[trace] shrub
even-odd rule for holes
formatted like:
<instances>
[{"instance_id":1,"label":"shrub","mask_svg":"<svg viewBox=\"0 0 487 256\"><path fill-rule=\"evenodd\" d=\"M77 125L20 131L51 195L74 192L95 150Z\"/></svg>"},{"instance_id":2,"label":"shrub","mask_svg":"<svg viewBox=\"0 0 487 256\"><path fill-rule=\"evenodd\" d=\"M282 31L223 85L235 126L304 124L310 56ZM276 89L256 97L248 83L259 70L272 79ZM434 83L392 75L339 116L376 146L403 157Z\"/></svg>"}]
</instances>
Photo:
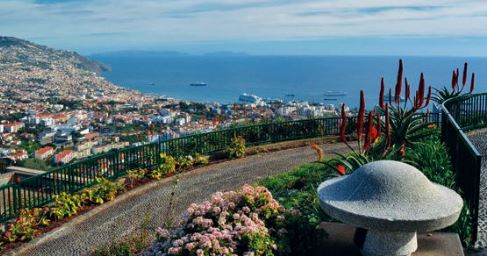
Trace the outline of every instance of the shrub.
<instances>
[{"instance_id":1,"label":"shrub","mask_svg":"<svg viewBox=\"0 0 487 256\"><path fill-rule=\"evenodd\" d=\"M146 170L141 168L141 169L128 170L125 181L125 185L129 187L133 187L135 185L137 181L141 180L145 177L146 171Z\"/></svg>"},{"instance_id":2,"label":"shrub","mask_svg":"<svg viewBox=\"0 0 487 256\"><path fill-rule=\"evenodd\" d=\"M15 222L8 225L3 235L3 240L7 242L12 243L18 241L27 241L31 240L38 232L39 234L38 228L42 226L46 226L51 222L48 218L49 208L34 208L32 209L24 209L20 210L19 215ZM0 243L0 245L4 243Z\"/></svg>"},{"instance_id":3,"label":"shrub","mask_svg":"<svg viewBox=\"0 0 487 256\"><path fill-rule=\"evenodd\" d=\"M427 177L431 181L456 190L455 181L455 176L453 172L448 153L446 148L442 142L430 140L415 145L406 153L405 160L416 167L424 173Z\"/></svg>"},{"instance_id":4,"label":"shrub","mask_svg":"<svg viewBox=\"0 0 487 256\"><path fill-rule=\"evenodd\" d=\"M246 150L246 143L245 139L241 136L234 136L231 141L231 144L228 146L227 151L229 158L240 158L245 156Z\"/></svg>"},{"instance_id":5,"label":"shrub","mask_svg":"<svg viewBox=\"0 0 487 256\"><path fill-rule=\"evenodd\" d=\"M62 219L67 216L71 216L77 213L79 208L81 207L81 196L78 194L74 194L72 195L65 192L63 192L58 195L55 196L54 200L54 204L55 206L50 210L51 214L53 214L55 218L59 220Z\"/></svg>"},{"instance_id":6,"label":"shrub","mask_svg":"<svg viewBox=\"0 0 487 256\"><path fill-rule=\"evenodd\" d=\"M159 241L145 254L149 255L162 252L170 255L274 255L276 248L276 231L266 227L277 227L283 220L282 213L283 209L272 197L271 193L265 187L253 187L246 184L239 192L232 191L223 193L217 192L211 196L211 201L207 201L200 204L192 204L187 210L182 224L174 230L170 231L158 227Z\"/></svg>"},{"instance_id":7,"label":"shrub","mask_svg":"<svg viewBox=\"0 0 487 256\"><path fill-rule=\"evenodd\" d=\"M21 216L24 215L23 218L24 218L24 222L31 222L33 227L44 227L49 225L51 221L49 218L49 208L45 207L46 208L39 208L25 209L19 213L19 217L23 217Z\"/></svg>"},{"instance_id":8,"label":"shrub","mask_svg":"<svg viewBox=\"0 0 487 256\"><path fill-rule=\"evenodd\" d=\"M124 190L123 186L115 182L113 182L105 178L96 178L96 180L97 184L93 187L93 194L94 192L93 198L95 199L95 203L100 204L102 204L107 201L111 201L115 198L118 193Z\"/></svg>"},{"instance_id":9,"label":"shrub","mask_svg":"<svg viewBox=\"0 0 487 256\"><path fill-rule=\"evenodd\" d=\"M177 165L178 165L180 170L183 169L188 168L192 166L193 166L193 164L194 160L192 156L188 155L189 156L183 156L179 157L177 161Z\"/></svg>"},{"instance_id":10,"label":"shrub","mask_svg":"<svg viewBox=\"0 0 487 256\"><path fill-rule=\"evenodd\" d=\"M313 163L301 166L288 172L267 178L260 182L261 185L266 186L285 209L285 220L283 228L287 231L284 237L278 245L280 255L318 255L322 254L320 247L322 240L327 234L321 229L317 229L317 225L324 221L332 221L332 219L321 210L318 197L316 190L317 186L323 181L336 176L332 168L324 168L320 163Z\"/></svg>"},{"instance_id":11,"label":"shrub","mask_svg":"<svg viewBox=\"0 0 487 256\"><path fill-rule=\"evenodd\" d=\"M194 157L194 164L197 165L207 165L209 162L209 156L205 156L198 154L197 153Z\"/></svg>"},{"instance_id":12,"label":"shrub","mask_svg":"<svg viewBox=\"0 0 487 256\"><path fill-rule=\"evenodd\" d=\"M95 203L99 204L104 203L98 199L100 197L96 194L95 193L95 189L93 188L86 188L79 192L80 197L83 203L86 204Z\"/></svg>"},{"instance_id":13,"label":"shrub","mask_svg":"<svg viewBox=\"0 0 487 256\"><path fill-rule=\"evenodd\" d=\"M148 177L152 179L159 180L163 175L163 174L160 168L158 168L153 170L148 173Z\"/></svg>"},{"instance_id":14,"label":"shrub","mask_svg":"<svg viewBox=\"0 0 487 256\"><path fill-rule=\"evenodd\" d=\"M17 241L27 241L31 240L38 231L28 224L26 223L21 223L16 221L16 222L7 225L6 232L5 230L3 238L6 242L13 243Z\"/></svg>"},{"instance_id":15,"label":"shrub","mask_svg":"<svg viewBox=\"0 0 487 256\"><path fill-rule=\"evenodd\" d=\"M175 158L171 156L164 153L160 153L161 163L159 167L160 171L164 174L171 174L175 172L176 170L176 166L177 162Z\"/></svg>"}]
</instances>

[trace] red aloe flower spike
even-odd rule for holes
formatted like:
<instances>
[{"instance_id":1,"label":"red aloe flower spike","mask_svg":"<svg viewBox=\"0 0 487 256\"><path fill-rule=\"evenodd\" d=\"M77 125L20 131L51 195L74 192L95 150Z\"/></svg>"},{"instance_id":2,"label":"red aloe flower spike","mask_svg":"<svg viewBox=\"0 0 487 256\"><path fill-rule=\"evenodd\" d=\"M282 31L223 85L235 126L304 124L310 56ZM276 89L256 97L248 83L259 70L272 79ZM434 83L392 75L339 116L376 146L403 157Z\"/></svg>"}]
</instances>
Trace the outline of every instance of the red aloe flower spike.
<instances>
[{"instance_id":1,"label":"red aloe flower spike","mask_svg":"<svg viewBox=\"0 0 487 256\"><path fill-rule=\"evenodd\" d=\"M381 81L381 85L379 99L379 105L382 110L384 110L385 106L384 100L384 96L385 86L384 79L382 76Z\"/></svg>"},{"instance_id":2,"label":"red aloe flower spike","mask_svg":"<svg viewBox=\"0 0 487 256\"><path fill-rule=\"evenodd\" d=\"M418 102L417 97L417 93L416 91L416 96L413 97L413 107L414 109L418 109Z\"/></svg>"},{"instance_id":3,"label":"red aloe flower spike","mask_svg":"<svg viewBox=\"0 0 487 256\"><path fill-rule=\"evenodd\" d=\"M346 143L346 124L347 118L345 110L345 104L342 104L341 113L342 120L341 124L340 133L341 137L341 141L344 143Z\"/></svg>"},{"instance_id":4,"label":"red aloe flower spike","mask_svg":"<svg viewBox=\"0 0 487 256\"><path fill-rule=\"evenodd\" d=\"M408 82L407 78L405 78L405 98L407 101L410 97L410 86Z\"/></svg>"},{"instance_id":5,"label":"red aloe flower spike","mask_svg":"<svg viewBox=\"0 0 487 256\"><path fill-rule=\"evenodd\" d=\"M451 83L453 92L457 91L456 90L456 81L455 83L456 79L456 74L454 69L453 71L452 75L452 79Z\"/></svg>"},{"instance_id":6,"label":"red aloe flower spike","mask_svg":"<svg viewBox=\"0 0 487 256\"><path fill-rule=\"evenodd\" d=\"M418 98L417 96L418 104L418 108L421 108L422 104L423 106L424 100L425 86L425 82L423 73L421 73L420 78L419 86L418 91Z\"/></svg>"},{"instance_id":7,"label":"red aloe flower spike","mask_svg":"<svg viewBox=\"0 0 487 256\"><path fill-rule=\"evenodd\" d=\"M465 86L467 81L467 73L468 63L465 62L464 65L463 74L462 81L462 85Z\"/></svg>"},{"instance_id":8,"label":"red aloe flower spike","mask_svg":"<svg viewBox=\"0 0 487 256\"><path fill-rule=\"evenodd\" d=\"M475 73L472 73L471 79L470 92L471 94L474 90L475 84Z\"/></svg>"},{"instance_id":9,"label":"red aloe flower spike","mask_svg":"<svg viewBox=\"0 0 487 256\"><path fill-rule=\"evenodd\" d=\"M386 135L386 148L388 148L389 147L391 143L390 126L390 120L389 107L386 105L385 121L386 123L385 131Z\"/></svg>"},{"instance_id":10,"label":"red aloe flower spike","mask_svg":"<svg viewBox=\"0 0 487 256\"><path fill-rule=\"evenodd\" d=\"M431 98L432 93L432 89L431 86L429 86L428 91L427 97L426 98L426 102L424 106L422 107L427 107L429 105Z\"/></svg>"},{"instance_id":11,"label":"red aloe flower spike","mask_svg":"<svg viewBox=\"0 0 487 256\"><path fill-rule=\"evenodd\" d=\"M363 146L364 151L368 151L368 150L370 147L372 137L373 119L373 114L374 113L370 112L368 114L367 132L367 133L365 137L364 148Z\"/></svg>"},{"instance_id":12,"label":"red aloe flower spike","mask_svg":"<svg viewBox=\"0 0 487 256\"><path fill-rule=\"evenodd\" d=\"M402 157L404 157L406 154L406 148L404 143L403 146L402 144L399 151L399 155Z\"/></svg>"},{"instance_id":13,"label":"red aloe flower spike","mask_svg":"<svg viewBox=\"0 0 487 256\"><path fill-rule=\"evenodd\" d=\"M376 125L377 137L380 137L381 135L381 118L380 113L376 113L377 122Z\"/></svg>"},{"instance_id":14,"label":"red aloe flower spike","mask_svg":"<svg viewBox=\"0 0 487 256\"><path fill-rule=\"evenodd\" d=\"M339 175L345 175L346 173L346 169L344 165L340 164L339 165L338 163L337 168L336 170Z\"/></svg>"},{"instance_id":15,"label":"red aloe flower spike","mask_svg":"<svg viewBox=\"0 0 487 256\"><path fill-rule=\"evenodd\" d=\"M371 129L370 135L371 137L371 144L375 144L376 141L378 137L378 132L376 127L374 125Z\"/></svg>"},{"instance_id":16,"label":"red aloe flower spike","mask_svg":"<svg viewBox=\"0 0 487 256\"><path fill-rule=\"evenodd\" d=\"M360 93L360 104L358 117L357 130L357 137L359 145L359 151L360 149L360 144L363 132L364 119L365 111L365 98L363 90L361 90Z\"/></svg>"},{"instance_id":17,"label":"red aloe flower spike","mask_svg":"<svg viewBox=\"0 0 487 256\"><path fill-rule=\"evenodd\" d=\"M458 88L459 82L459 70L458 68L456 69L455 82L457 91L459 90L459 86Z\"/></svg>"},{"instance_id":18,"label":"red aloe flower spike","mask_svg":"<svg viewBox=\"0 0 487 256\"><path fill-rule=\"evenodd\" d=\"M403 63L401 58L399 61L399 65L397 77L395 92L395 100L396 104L399 104L400 100L400 97L402 89L402 85L403 69Z\"/></svg>"}]
</instances>

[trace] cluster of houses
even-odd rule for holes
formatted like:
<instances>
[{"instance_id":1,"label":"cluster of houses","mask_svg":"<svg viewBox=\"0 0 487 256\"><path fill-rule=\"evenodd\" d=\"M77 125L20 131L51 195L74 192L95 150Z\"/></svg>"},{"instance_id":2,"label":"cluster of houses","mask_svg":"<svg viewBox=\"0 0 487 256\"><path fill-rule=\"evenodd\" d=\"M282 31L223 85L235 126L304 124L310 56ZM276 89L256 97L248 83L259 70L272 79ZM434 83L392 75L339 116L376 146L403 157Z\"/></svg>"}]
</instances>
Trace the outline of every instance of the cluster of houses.
<instances>
[{"instance_id":1,"label":"cluster of houses","mask_svg":"<svg viewBox=\"0 0 487 256\"><path fill-rule=\"evenodd\" d=\"M53 146L45 146L35 151L34 158L40 160L45 160L52 159L52 162L57 165L66 164L74 160L75 159L79 159L91 156L97 154L107 152L113 149L118 149L123 148L129 146L129 142L117 142L106 144L99 144L99 141L97 139L99 135L98 133L90 133L83 136L83 142L77 143L75 147L71 149L64 149L57 153Z\"/></svg>"},{"instance_id":2,"label":"cluster of houses","mask_svg":"<svg viewBox=\"0 0 487 256\"><path fill-rule=\"evenodd\" d=\"M16 161L32 158L54 165L66 164L76 159L81 159L97 154L133 145L137 145L153 141L170 139L198 132L204 132L226 127L248 120L257 121L261 119L271 120L278 117L283 117L290 120L338 115L334 105L316 104L296 101L286 102L268 102L252 95L248 95L239 103L230 104L208 103L203 104L155 98L150 101L110 104L93 101L83 101L77 110L70 110L64 106L59 104L50 105L49 110L35 110L27 111L25 115L16 122L0 121L0 157L9 158ZM24 150L26 141L36 145L37 150ZM136 126L136 129L124 129ZM136 139L129 139L132 135Z\"/></svg>"}]
</instances>

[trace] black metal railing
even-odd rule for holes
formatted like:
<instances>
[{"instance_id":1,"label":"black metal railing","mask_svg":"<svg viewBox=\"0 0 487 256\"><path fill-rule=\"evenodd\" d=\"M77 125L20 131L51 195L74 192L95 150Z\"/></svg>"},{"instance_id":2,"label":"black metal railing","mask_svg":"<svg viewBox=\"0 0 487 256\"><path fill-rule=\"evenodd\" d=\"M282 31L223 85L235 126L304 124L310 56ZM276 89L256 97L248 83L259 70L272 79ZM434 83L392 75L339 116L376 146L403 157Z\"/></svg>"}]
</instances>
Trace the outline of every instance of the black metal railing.
<instances>
[{"instance_id":1,"label":"black metal railing","mask_svg":"<svg viewBox=\"0 0 487 256\"><path fill-rule=\"evenodd\" d=\"M88 158L50 170L42 174L25 179L17 183L9 184L0 187L0 223L16 216L20 209L40 206L52 201L54 196L62 192L71 193L95 184L95 178L101 176L111 179L115 179L124 174L129 170L139 168L153 168L160 164L160 153L166 153L175 157L199 154L209 155L216 152L225 150L230 144L233 136L241 136L245 138L247 146L252 146L294 140L320 137L340 134L341 119L337 117L310 119L305 120L281 122L253 125L196 134L182 137L113 151ZM438 123L438 114L424 115L424 121ZM348 117L347 123L352 124L356 123L356 117ZM353 133L353 125L348 125L347 134Z\"/></svg>"},{"instance_id":2,"label":"black metal railing","mask_svg":"<svg viewBox=\"0 0 487 256\"><path fill-rule=\"evenodd\" d=\"M472 228L472 243L476 243L478 236L479 208L482 165L482 156L465 133L478 128L487 127L487 94L468 94L448 100L442 105L442 120L441 124L442 138L449 151L457 182L462 191L470 209L472 220L471 226Z\"/></svg>"}]
</instances>

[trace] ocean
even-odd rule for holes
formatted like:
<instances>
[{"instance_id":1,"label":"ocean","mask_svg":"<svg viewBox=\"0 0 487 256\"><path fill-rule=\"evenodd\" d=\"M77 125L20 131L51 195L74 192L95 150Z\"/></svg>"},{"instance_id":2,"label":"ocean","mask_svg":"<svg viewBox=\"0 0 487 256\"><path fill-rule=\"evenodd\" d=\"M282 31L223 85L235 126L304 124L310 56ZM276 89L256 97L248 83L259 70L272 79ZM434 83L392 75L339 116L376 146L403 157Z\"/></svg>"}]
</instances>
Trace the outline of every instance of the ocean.
<instances>
[{"instance_id":1,"label":"ocean","mask_svg":"<svg viewBox=\"0 0 487 256\"><path fill-rule=\"evenodd\" d=\"M119 55L94 55L93 58L111 66L112 70L103 74L109 80L118 85L138 90L145 93L201 102L212 102L229 103L236 102L240 94L249 93L264 97L288 100L294 99L339 105L343 102L353 107L358 105L359 90L365 90L367 106L377 105L381 76L386 80L386 87L394 88L399 57L347 56L204 56L179 55L175 56ZM476 72L476 92L487 92L487 58L431 57L404 57L404 73L414 88L418 84L420 72L424 72L426 83L436 88L450 86L452 69L459 67L461 74L464 62L469 62L469 72ZM324 96L325 91L343 91L348 94L344 97L334 97ZM188 84L198 82L208 83L206 87L193 87Z\"/></svg>"}]
</instances>

